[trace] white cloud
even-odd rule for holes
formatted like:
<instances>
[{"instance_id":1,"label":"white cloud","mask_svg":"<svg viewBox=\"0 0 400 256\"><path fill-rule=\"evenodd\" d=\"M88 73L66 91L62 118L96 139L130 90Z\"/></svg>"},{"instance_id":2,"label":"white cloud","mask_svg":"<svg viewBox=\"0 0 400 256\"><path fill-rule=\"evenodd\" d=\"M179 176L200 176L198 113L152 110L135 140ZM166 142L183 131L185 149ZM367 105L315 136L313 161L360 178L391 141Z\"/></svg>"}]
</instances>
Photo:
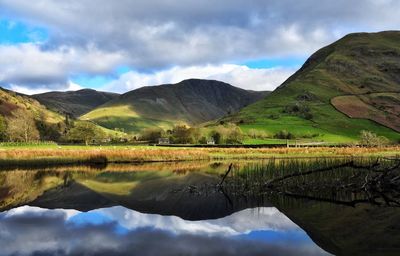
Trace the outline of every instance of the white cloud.
<instances>
[{"instance_id":1,"label":"white cloud","mask_svg":"<svg viewBox=\"0 0 400 256\"><path fill-rule=\"evenodd\" d=\"M55 209L51 210L38 207L33 207L25 205L26 206L22 206L15 208L11 209L1 214L0 215L4 215L4 217L8 218L16 216L31 215L32 216L39 215L37 216L44 215L62 215L64 218L66 220L80 213L79 211L71 209Z\"/></svg>"},{"instance_id":2,"label":"white cloud","mask_svg":"<svg viewBox=\"0 0 400 256\"><path fill-rule=\"evenodd\" d=\"M118 207L107 208L95 210L94 212L102 213L118 223L120 225L130 230L139 228L150 227L171 232L175 234L196 234L232 236L249 233L256 230L290 231L302 231L299 227L277 209L274 207L263 207L243 210L232 214L223 218L211 220L190 221L174 216L165 216L154 214L145 214L118 206Z\"/></svg>"},{"instance_id":3,"label":"white cloud","mask_svg":"<svg viewBox=\"0 0 400 256\"><path fill-rule=\"evenodd\" d=\"M230 64L224 64L220 65L191 66L187 67L176 67L152 73L142 73L135 71L131 71L121 75L118 79L104 86L103 90L106 90L118 92L124 92L142 87L161 84L176 83L186 79L193 78L218 80L229 83L233 85L244 89L259 90L273 90L278 86L292 74L295 72L295 68L285 68L281 67L262 69L251 69L246 66Z\"/></svg>"},{"instance_id":4,"label":"white cloud","mask_svg":"<svg viewBox=\"0 0 400 256\"><path fill-rule=\"evenodd\" d=\"M76 0L66 1L44 0L39 1L13 0L0 0L0 12L26 23L47 28L49 37L42 45L2 46L0 53L0 81L32 87L38 84L44 84L51 89L60 89L74 73L86 74L111 73L120 65L128 66L136 70L165 70L156 73L160 78L134 72L127 88L137 88L136 82L147 84L147 80L159 83L178 80L161 78L174 67L201 67L209 65L222 67L224 63L244 62L248 60L278 57L282 58L299 57L304 58L325 45L332 42L348 33L361 31L372 32L383 30L398 29L400 25L400 1L380 0L363 1L361 9L358 1L339 0L333 1L303 0L255 0L250 2L245 0L230 0L208 1L188 0L184 2L177 0L122 0L118 1L98 0ZM254 78L252 82L242 81L238 85L253 89L273 88ZM256 76L260 76L262 72L258 70L251 73ZM272 77L272 71L268 71L264 76ZM240 80L229 75L233 83ZM242 70L241 74L251 72ZM247 87L250 83L255 87Z\"/></svg>"},{"instance_id":5,"label":"white cloud","mask_svg":"<svg viewBox=\"0 0 400 256\"><path fill-rule=\"evenodd\" d=\"M33 87L25 86L21 85L11 84L7 87L12 90L21 93L28 95L38 94L46 92L53 89L45 86ZM81 85L68 81L65 85L58 87L57 90L64 91L74 91L79 90L84 88Z\"/></svg>"},{"instance_id":6,"label":"white cloud","mask_svg":"<svg viewBox=\"0 0 400 256\"><path fill-rule=\"evenodd\" d=\"M104 52L93 46L90 46L85 49L77 49L72 47L62 46L56 49L43 50L39 44L26 43L28 44L10 45L0 45L0 83L5 84L11 84L29 87L33 89L37 89L41 87L50 89L53 84L56 88L67 83L69 77L80 73L99 74L106 74L112 71L124 58L120 53L116 52L110 53Z\"/></svg>"}]
</instances>

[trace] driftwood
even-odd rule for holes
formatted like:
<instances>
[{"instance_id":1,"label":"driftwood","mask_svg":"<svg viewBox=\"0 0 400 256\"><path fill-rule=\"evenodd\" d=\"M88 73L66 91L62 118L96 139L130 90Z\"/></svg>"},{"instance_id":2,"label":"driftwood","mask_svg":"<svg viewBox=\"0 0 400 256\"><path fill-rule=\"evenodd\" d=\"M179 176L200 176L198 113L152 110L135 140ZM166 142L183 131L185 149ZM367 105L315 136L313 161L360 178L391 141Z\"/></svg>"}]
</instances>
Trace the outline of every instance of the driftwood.
<instances>
[{"instance_id":1,"label":"driftwood","mask_svg":"<svg viewBox=\"0 0 400 256\"><path fill-rule=\"evenodd\" d=\"M376 167L380 165L378 161L376 162L372 165L368 166L363 166L357 165L353 162L355 161L351 161L346 163L329 167L318 169L300 172L297 172L279 177L274 179L272 179L267 182L266 183L267 187L272 185L272 183L278 182L290 178L312 174L317 173L329 171L334 171L332 170L348 167L355 169L371 169Z\"/></svg>"},{"instance_id":2,"label":"driftwood","mask_svg":"<svg viewBox=\"0 0 400 256\"><path fill-rule=\"evenodd\" d=\"M227 171L218 185L218 187L221 187L226 178L231 171L233 166L233 164L232 162L229 166Z\"/></svg>"}]
</instances>

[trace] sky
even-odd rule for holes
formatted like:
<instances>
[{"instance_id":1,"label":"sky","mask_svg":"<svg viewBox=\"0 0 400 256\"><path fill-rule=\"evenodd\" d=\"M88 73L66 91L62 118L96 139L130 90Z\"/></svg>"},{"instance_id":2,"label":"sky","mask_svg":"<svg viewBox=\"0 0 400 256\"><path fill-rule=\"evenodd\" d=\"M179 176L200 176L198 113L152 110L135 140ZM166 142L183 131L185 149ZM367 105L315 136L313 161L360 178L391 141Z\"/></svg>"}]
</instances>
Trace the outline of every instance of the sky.
<instances>
[{"instance_id":1,"label":"sky","mask_svg":"<svg viewBox=\"0 0 400 256\"><path fill-rule=\"evenodd\" d=\"M273 90L297 70L312 53L349 33L358 32L374 32L386 30L398 30L400 26L400 1L394 0L238 0L121 0L117 1L99 0L72 0L68 1L46 0L27 1L23 0L0 0L0 86L28 94L57 90L61 91L88 88L122 93L144 86L178 82L190 78L212 79L224 81L241 88L255 90Z\"/></svg>"}]
</instances>

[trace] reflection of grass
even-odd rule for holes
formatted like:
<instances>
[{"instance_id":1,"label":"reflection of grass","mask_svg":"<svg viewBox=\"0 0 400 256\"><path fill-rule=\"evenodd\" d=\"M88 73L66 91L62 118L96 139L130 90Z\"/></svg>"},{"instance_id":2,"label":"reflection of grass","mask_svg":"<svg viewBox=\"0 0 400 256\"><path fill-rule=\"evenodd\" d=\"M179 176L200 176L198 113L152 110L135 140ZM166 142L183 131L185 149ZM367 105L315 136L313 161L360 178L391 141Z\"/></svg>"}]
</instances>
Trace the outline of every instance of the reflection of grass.
<instances>
[{"instance_id":1,"label":"reflection of grass","mask_svg":"<svg viewBox=\"0 0 400 256\"><path fill-rule=\"evenodd\" d=\"M129 195L130 191L139 183L135 181L133 182L110 182L112 183L103 182L92 180L83 180L78 182L81 183L81 184L97 192L102 193L106 193L118 195Z\"/></svg>"},{"instance_id":2,"label":"reflection of grass","mask_svg":"<svg viewBox=\"0 0 400 256\"><path fill-rule=\"evenodd\" d=\"M35 199L46 191L50 189L58 186L62 184L63 182L59 175L44 175L40 177L37 176L37 172L22 170L17 171L12 171L0 172L1 188L7 190L8 192L0 197L0 209L3 209L23 204L31 201Z\"/></svg>"}]
</instances>

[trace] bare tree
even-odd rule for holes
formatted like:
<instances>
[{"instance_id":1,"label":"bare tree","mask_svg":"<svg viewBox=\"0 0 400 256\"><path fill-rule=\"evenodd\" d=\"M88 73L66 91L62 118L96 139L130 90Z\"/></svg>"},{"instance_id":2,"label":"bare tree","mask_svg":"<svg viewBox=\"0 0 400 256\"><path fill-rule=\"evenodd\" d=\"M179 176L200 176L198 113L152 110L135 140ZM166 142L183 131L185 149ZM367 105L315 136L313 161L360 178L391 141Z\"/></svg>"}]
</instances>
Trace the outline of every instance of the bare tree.
<instances>
[{"instance_id":1,"label":"bare tree","mask_svg":"<svg viewBox=\"0 0 400 256\"><path fill-rule=\"evenodd\" d=\"M13 111L11 117L7 118L7 133L10 141L18 141L27 142L37 140L40 138L38 129L37 128L33 116L27 111L22 109L18 109Z\"/></svg>"}]
</instances>

